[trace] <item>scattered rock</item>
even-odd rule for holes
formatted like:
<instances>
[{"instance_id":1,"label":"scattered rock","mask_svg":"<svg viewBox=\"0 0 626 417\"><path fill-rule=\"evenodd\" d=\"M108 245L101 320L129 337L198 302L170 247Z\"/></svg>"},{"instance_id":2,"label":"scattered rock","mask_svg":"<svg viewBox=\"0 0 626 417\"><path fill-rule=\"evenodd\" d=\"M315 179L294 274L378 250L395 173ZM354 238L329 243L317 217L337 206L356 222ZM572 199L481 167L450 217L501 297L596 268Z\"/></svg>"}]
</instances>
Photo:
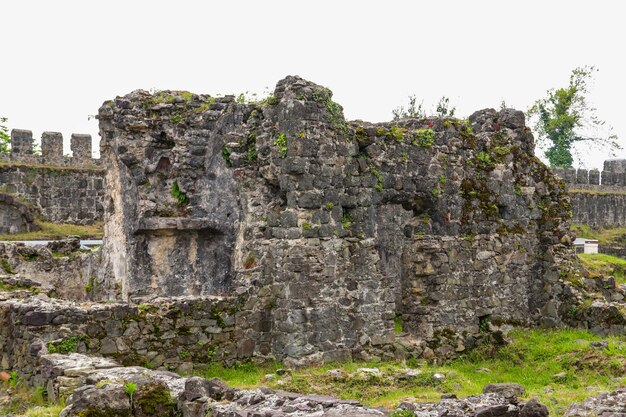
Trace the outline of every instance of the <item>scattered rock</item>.
<instances>
[{"instance_id":1,"label":"scattered rock","mask_svg":"<svg viewBox=\"0 0 626 417\"><path fill-rule=\"evenodd\" d=\"M526 402L523 406L520 413L520 417L547 417L549 414L548 408L540 403L539 403L537 399L533 398Z\"/></svg>"},{"instance_id":2,"label":"scattered rock","mask_svg":"<svg viewBox=\"0 0 626 417\"><path fill-rule=\"evenodd\" d=\"M349 377L349 374L345 371L341 369L333 369L326 371L326 375L327 375L335 379L345 379Z\"/></svg>"},{"instance_id":3,"label":"scattered rock","mask_svg":"<svg viewBox=\"0 0 626 417\"><path fill-rule=\"evenodd\" d=\"M459 399L453 398L443 398L439 403L427 403L415 401L405 401L400 404L399 409L413 412L417 417L445 416L445 415L457 417L516 417L520 415L520 407L501 395L496 393L488 393ZM524 417L545 417L548 415L530 414L535 408L531 406Z\"/></svg>"},{"instance_id":4,"label":"scattered rock","mask_svg":"<svg viewBox=\"0 0 626 417\"><path fill-rule=\"evenodd\" d=\"M603 393L585 400L583 402L570 405L562 417L589 417L593 416L616 417L623 417L626 413L626 390L625 388L609 393Z\"/></svg>"},{"instance_id":5,"label":"scattered rock","mask_svg":"<svg viewBox=\"0 0 626 417\"><path fill-rule=\"evenodd\" d=\"M59 240L54 240L47 243L47 248L54 253L65 254L69 254L80 250L80 236L68 236L67 238Z\"/></svg>"},{"instance_id":6,"label":"scattered rock","mask_svg":"<svg viewBox=\"0 0 626 417\"><path fill-rule=\"evenodd\" d=\"M365 379L374 378L378 378L382 377L382 372L377 368L360 368L356 370L356 372L352 375L358 378Z\"/></svg>"},{"instance_id":7,"label":"scattered rock","mask_svg":"<svg viewBox=\"0 0 626 417\"><path fill-rule=\"evenodd\" d=\"M436 382L442 382L446 380L446 376L444 374L438 373L434 373L432 376L432 380Z\"/></svg>"},{"instance_id":8,"label":"scattered rock","mask_svg":"<svg viewBox=\"0 0 626 417\"><path fill-rule=\"evenodd\" d=\"M415 378L421 374L422 374L422 371L415 369L407 368L405 369L400 371L395 374L395 378L398 380L409 380Z\"/></svg>"},{"instance_id":9,"label":"scattered rock","mask_svg":"<svg viewBox=\"0 0 626 417\"><path fill-rule=\"evenodd\" d=\"M485 385L482 392L486 394L489 393L496 393L500 394L506 398L510 400L516 400L525 394L525 388L521 384L515 383L494 383Z\"/></svg>"},{"instance_id":10,"label":"scattered rock","mask_svg":"<svg viewBox=\"0 0 626 417\"><path fill-rule=\"evenodd\" d=\"M608 341L592 341L590 344L590 346L597 348L603 349L607 349L609 345Z\"/></svg>"}]
</instances>

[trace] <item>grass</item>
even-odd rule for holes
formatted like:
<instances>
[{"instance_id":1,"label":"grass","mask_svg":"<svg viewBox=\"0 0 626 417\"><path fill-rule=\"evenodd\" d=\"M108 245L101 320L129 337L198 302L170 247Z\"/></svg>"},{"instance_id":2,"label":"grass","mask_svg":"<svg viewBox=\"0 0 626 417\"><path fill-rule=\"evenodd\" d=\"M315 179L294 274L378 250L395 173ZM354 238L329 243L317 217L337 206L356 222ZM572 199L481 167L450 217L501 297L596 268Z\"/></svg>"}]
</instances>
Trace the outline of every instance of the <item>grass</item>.
<instances>
[{"instance_id":1,"label":"grass","mask_svg":"<svg viewBox=\"0 0 626 417\"><path fill-rule=\"evenodd\" d=\"M626 284L626 259L620 258L615 256L604 254L578 254L580 260L583 266L594 276L606 276L611 275L615 277L617 283L622 284Z\"/></svg>"},{"instance_id":2,"label":"grass","mask_svg":"<svg viewBox=\"0 0 626 417\"><path fill-rule=\"evenodd\" d=\"M620 191L606 191L587 189L570 189L569 192L572 193L586 194L605 195L626 195L626 192Z\"/></svg>"},{"instance_id":3,"label":"grass","mask_svg":"<svg viewBox=\"0 0 626 417\"><path fill-rule=\"evenodd\" d=\"M354 362L326 365L292 371L291 376L284 378L277 377L264 381L265 375L274 373L281 366L278 362L265 366L246 364L230 368L214 365L201 375L207 377L219 377L232 386L248 389L264 385L275 388L304 393L316 393L330 395L345 399L356 399L369 406L381 406L392 410L404 399L412 397L420 401L438 401L443 393L454 393L461 397L480 393L485 384L499 382L516 382L522 384L527 390L526 398L536 397L550 409L551 415L562 415L568 405L594 395L603 390L614 390L626 380L614 380L626 373L626 343L624 337L603 339L609 341L609 349L593 348L588 342L604 340L584 330L516 330L511 332L512 344L496 349L485 345L460 358L442 365L412 363L408 365L422 371L420 375L404 382L392 377L408 366L397 362ZM331 369L341 369L349 373L355 372L360 367L376 367L382 372L382 376L335 378L325 372ZM446 375L446 381L437 382L431 376L437 372Z\"/></svg>"},{"instance_id":4,"label":"grass","mask_svg":"<svg viewBox=\"0 0 626 417\"><path fill-rule=\"evenodd\" d=\"M40 221L36 221L41 230L36 231L11 234L0 234L0 241L33 240L47 240L64 238L70 235L75 235L84 238L101 239L103 235L103 222L98 222L91 225L58 224Z\"/></svg>"},{"instance_id":5,"label":"grass","mask_svg":"<svg viewBox=\"0 0 626 417\"><path fill-rule=\"evenodd\" d=\"M579 237L598 240L600 245L626 246L626 227L601 229L593 229L587 225L583 224L573 224L570 229Z\"/></svg>"},{"instance_id":6,"label":"grass","mask_svg":"<svg viewBox=\"0 0 626 417\"><path fill-rule=\"evenodd\" d=\"M19 378L17 383L5 382L0 382L0 390L11 390L10 396L8 402L0 405L0 415L10 415L15 414L26 417L57 417L65 406L63 402L57 403L49 403L46 399L45 390L41 387L32 389L27 387Z\"/></svg>"},{"instance_id":7,"label":"grass","mask_svg":"<svg viewBox=\"0 0 626 417\"><path fill-rule=\"evenodd\" d=\"M52 171L59 172L59 173L66 172L72 172L79 171L77 172L98 173L104 173L106 172L105 168L95 166L93 167L89 167L83 166L79 167L75 166L64 166L44 164L39 164L26 162L14 161L0 161L0 168L5 167L24 167L28 168Z\"/></svg>"}]
</instances>

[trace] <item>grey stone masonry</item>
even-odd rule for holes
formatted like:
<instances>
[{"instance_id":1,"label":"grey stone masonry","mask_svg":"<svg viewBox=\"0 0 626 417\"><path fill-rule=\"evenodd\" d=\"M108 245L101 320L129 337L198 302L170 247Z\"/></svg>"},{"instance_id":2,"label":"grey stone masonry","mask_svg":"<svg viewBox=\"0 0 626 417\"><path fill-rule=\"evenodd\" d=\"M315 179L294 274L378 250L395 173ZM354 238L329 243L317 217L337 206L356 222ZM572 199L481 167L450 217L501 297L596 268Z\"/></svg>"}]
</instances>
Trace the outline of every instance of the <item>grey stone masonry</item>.
<instances>
[{"instance_id":1,"label":"grey stone masonry","mask_svg":"<svg viewBox=\"0 0 626 417\"><path fill-rule=\"evenodd\" d=\"M31 131L13 129L11 133L12 148L8 154L0 153L0 192L10 195L28 205L33 215L45 221L59 223L90 224L102 220L103 215L104 185L105 170L100 160L91 158L92 139L90 135L80 134L72 134L71 143L74 156L63 156L63 135L57 132L44 132L41 141L41 155L33 154L33 139ZM16 218L15 223L9 230L21 230L15 211L5 205L0 207L0 218Z\"/></svg>"},{"instance_id":2,"label":"grey stone masonry","mask_svg":"<svg viewBox=\"0 0 626 417\"><path fill-rule=\"evenodd\" d=\"M13 129L11 132L11 153L16 154L27 156L32 154L33 148L33 138L32 131L27 130L23 130Z\"/></svg>"},{"instance_id":3,"label":"grey stone masonry","mask_svg":"<svg viewBox=\"0 0 626 417\"><path fill-rule=\"evenodd\" d=\"M217 98L176 91L148 92L139 90L105 103L99 111L102 156L107 165L107 187L113 191L106 196L103 290L113 299L141 301L163 296L241 295L248 319L242 321L245 346L257 356L271 356L296 364L347 359L363 348L388 345L395 340L394 319L401 318L407 331L416 338L427 340L439 356L462 351L485 322L560 325L559 310L570 294L559 278L569 255L568 213L571 207L565 188L533 154L534 141L521 112L511 109L478 111L465 121L452 118L405 119L390 123L345 122L341 106L333 101L330 90L295 76L280 80L272 96L258 103L239 103L231 96Z\"/></svg>"},{"instance_id":4,"label":"grey stone masonry","mask_svg":"<svg viewBox=\"0 0 626 417\"><path fill-rule=\"evenodd\" d=\"M571 194L572 202L572 223L588 225L593 228L626 227L626 159L611 159L604 161L604 171L579 169L554 169L555 174L565 181Z\"/></svg>"},{"instance_id":5,"label":"grey stone masonry","mask_svg":"<svg viewBox=\"0 0 626 417\"><path fill-rule=\"evenodd\" d=\"M57 132L43 132L41 140L41 150L44 161L54 163L54 162L63 158L63 137L61 133Z\"/></svg>"},{"instance_id":6,"label":"grey stone masonry","mask_svg":"<svg viewBox=\"0 0 626 417\"><path fill-rule=\"evenodd\" d=\"M32 131L28 130L12 129L11 134L11 151L7 154L0 153L0 161L5 163L14 162L37 165L48 165L74 167L99 167L101 163L100 159L92 158L92 135L72 133L70 145L74 156L64 156L63 149L63 137L61 133L57 132L43 132L41 139L41 155L36 154L33 147L34 143L33 135Z\"/></svg>"}]
</instances>

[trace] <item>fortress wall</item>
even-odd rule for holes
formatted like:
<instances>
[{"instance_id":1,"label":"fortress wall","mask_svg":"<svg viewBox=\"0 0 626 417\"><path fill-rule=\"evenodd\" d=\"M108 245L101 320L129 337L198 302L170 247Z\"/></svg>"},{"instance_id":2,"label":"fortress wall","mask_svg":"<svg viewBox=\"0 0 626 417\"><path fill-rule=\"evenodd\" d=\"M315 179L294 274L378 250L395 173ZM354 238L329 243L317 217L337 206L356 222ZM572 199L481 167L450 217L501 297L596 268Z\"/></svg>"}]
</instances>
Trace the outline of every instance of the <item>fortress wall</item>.
<instances>
[{"instance_id":1,"label":"fortress wall","mask_svg":"<svg viewBox=\"0 0 626 417\"><path fill-rule=\"evenodd\" d=\"M571 195L572 203L572 223L588 225L593 228L601 228L622 227L626 226L626 159L612 159L605 161L603 171L593 170L555 169L555 174L565 180Z\"/></svg>"},{"instance_id":2,"label":"fortress wall","mask_svg":"<svg viewBox=\"0 0 626 417\"><path fill-rule=\"evenodd\" d=\"M20 377L36 386L40 368L39 358L41 353L66 353L75 352L114 358L120 363L189 371L194 368L194 361L200 369L213 361L229 363L236 359L250 358L251 352L241 341L241 335L235 334L235 324L240 306L234 298L207 298L190 300L180 299L156 300L149 304L136 305L120 304L81 305L68 301L30 297L23 299L6 299L0 293L0 368L20 370Z\"/></svg>"},{"instance_id":3,"label":"fortress wall","mask_svg":"<svg viewBox=\"0 0 626 417\"><path fill-rule=\"evenodd\" d=\"M92 139L90 135L73 134L70 141L75 156L69 157L63 155L63 138L60 133L46 132L42 135L41 148L41 155L33 155L33 140L31 131L13 129L11 133L12 148L10 154L0 154L0 192L18 200L29 207L32 216L39 216L46 221L58 223L91 224L102 219L104 210L102 203L105 194L104 179L105 172L100 160L91 158ZM17 227L17 219L13 230L24 230L24 227ZM1 211L8 213L16 210L7 208ZM8 214L2 217L16 217Z\"/></svg>"}]
</instances>

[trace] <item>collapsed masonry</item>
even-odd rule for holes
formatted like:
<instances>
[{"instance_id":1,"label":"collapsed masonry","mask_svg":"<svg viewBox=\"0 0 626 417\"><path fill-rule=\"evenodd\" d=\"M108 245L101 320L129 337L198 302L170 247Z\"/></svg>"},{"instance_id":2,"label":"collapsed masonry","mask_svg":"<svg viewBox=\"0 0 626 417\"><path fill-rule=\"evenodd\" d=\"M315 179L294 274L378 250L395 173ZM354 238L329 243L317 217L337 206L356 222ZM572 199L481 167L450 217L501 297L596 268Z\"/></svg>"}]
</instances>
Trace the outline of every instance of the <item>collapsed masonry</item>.
<instances>
[{"instance_id":1,"label":"collapsed masonry","mask_svg":"<svg viewBox=\"0 0 626 417\"><path fill-rule=\"evenodd\" d=\"M563 185L533 154L534 142L521 111L482 110L465 121L449 118L409 119L391 123L346 122L330 91L296 76L279 81L273 96L259 103L239 103L231 96L218 98L168 90L153 95L140 90L106 103L99 111L102 157L108 166L103 275L98 283L101 298L141 302L157 297L190 296L194 297L221 296L231 300L234 336L241 356L273 357L298 363L344 359L367 346L389 345L395 341L394 323L403 322L403 330L418 339L435 341L425 354L445 356L464 349L487 323L559 326L574 297L571 283L563 279L574 273L568 260L570 203Z\"/></svg>"}]
</instances>

